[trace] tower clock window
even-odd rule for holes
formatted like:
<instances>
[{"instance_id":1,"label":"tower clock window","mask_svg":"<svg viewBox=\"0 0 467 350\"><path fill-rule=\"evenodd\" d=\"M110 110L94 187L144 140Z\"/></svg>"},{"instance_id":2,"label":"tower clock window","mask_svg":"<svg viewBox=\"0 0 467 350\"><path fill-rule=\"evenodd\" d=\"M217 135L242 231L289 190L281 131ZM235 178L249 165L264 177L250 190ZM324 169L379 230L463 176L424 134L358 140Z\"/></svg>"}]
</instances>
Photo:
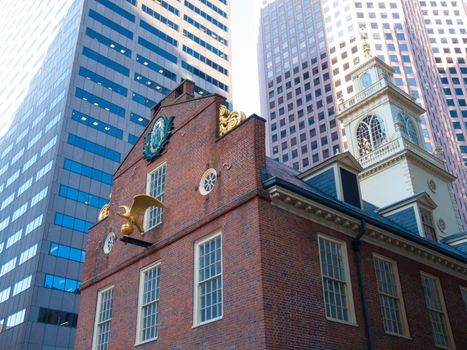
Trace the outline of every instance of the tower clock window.
<instances>
[{"instance_id":1,"label":"tower clock window","mask_svg":"<svg viewBox=\"0 0 467 350\"><path fill-rule=\"evenodd\" d=\"M371 115L366 117L362 120L358 126L357 131L357 138L359 153L360 157L372 151L381 145L386 138L386 135L383 120L379 117L375 115Z\"/></svg>"},{"instance_id":2,"label":"tower clock window","mask_svg":"<svg viewBox=\"0 0 467 350\"><path fill-rule=\"evenodd\" d=\"M363 87L365 88L369 87L372 83L372 80L370 74L367 72L366 72L361 75L361 82Z\"/></svg>"},{"instance_id":3,"label":"tower clock window","mask_svg":"<svg viewBox=\"0 0 467 350\"><path fill-rule=\"evenodd\" d=\"M408 117L404 114L399 113L397 116L396 120L399 124L400 129L402 133L409 137L410 141L415 144L418 145L418 137L416 128L414 122Z\"/></svg>"}]
</instances>

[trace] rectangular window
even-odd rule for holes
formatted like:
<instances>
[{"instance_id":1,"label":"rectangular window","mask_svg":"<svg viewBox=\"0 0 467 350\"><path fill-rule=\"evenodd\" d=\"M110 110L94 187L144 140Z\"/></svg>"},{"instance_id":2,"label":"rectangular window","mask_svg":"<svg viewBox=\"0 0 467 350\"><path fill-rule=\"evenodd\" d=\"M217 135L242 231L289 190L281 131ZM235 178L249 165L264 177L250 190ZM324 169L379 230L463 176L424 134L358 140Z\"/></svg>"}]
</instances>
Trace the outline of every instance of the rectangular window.
<instances>
[{"instance_id":1,"label":"rectangular window","mask_svg":"<svg viewBox=\"0 0 467 350\"><path fill-rule=\"evenodd\" d=\"M194 311L194 318L193 325L199 325L222 318L223 314L223 300L222 277L222 246L221 233L217 233L213 236L210 236L200 241L195 244L195 259L194 263L195 267L194 276L195 274Z\"/></svg>"},{"instance_id":2,"label":"rectangular window","mask_svg":"<svg viewBox=\"0 0 467 350\"><path fill-rule=\"evenodd\" d=\"M149 59L138 54L136 57L136 61L154 71L161 75L166 77L174 81L176 81L176 74L172 72L164 67L150 60Z\"/></svg>"},{"instance_id":3,"label":"rectangular window","mask_svg":"<svg viewBox=\"0 0 467 350\"><path fill-rule=\"evenodd\" d=\"M100 156L109 159L118 163L120 163L121 159L121 153L117 152L110 148L105 147L101 145L80 137L76 135L70 133L68 136L68 142L69 144Z\"/></svg>"},{"instance_id":4,"label":"rectangular window","mask_svg":"<svg viewBox=\"0 0 467 350\"><path fill-rule=\"evenodd\" d=\"M176 47L178 47L178 41L174 39L162 31L152 26L148 23L142 20L140 20L140 26L163 40Z\"/></svg>"},{"instance_id":5,"label":"rectangular window","mask_svg":"<svg viewBox=\"0 0 467 350\"><path fill-rule=\"evenodd\" d=\"M25 236L27 235L37 228L42 224L43 214L41 214L41 215L32 220L26 227L25 232Z\"/></svg>"},{"instance_id":6,"label":"rectangular window","mask_svg":"<svg viewBox=\"0 0 467 350\"><path fill-rule=\"evenodd\" d=\"M89 12L89 16L102 24L112 29L125 36L131 40L133 40L133 34L131 31L124 27L112 21L106 17L96 12L97 11L90 10Z\"/></svg>"},{"instance_id":7,"label":"rectangular window","mask_svg":"<svg viewBox=\"0 0 467 350\"><path fill-rule=\"evenodd\" d=\"M149 341L156 340L158 335L158 310L160 294L160 264L156 263L147 267L141 271L140 276L139 300L137 329L137 343L147 342Z\"/></svg>"},{"instance_id":8,"label":"rectangular window","mask_svg":"<svg viewBox=\"0 0 467 350\"><path fill-rule=\"evenodd\" d=\"M59 290L71 293L77 293L79 288L81 284L81 281L67 278L61 276L46 274L45 277L44 283L44 287L47 288Z\"/></svg>"},{"instance_id":9,"label":"rectangular window","mask_svg":"<svg viewBox=\"0 0 467 350\"><path fill-rule=\"evenodd\" d=\"M59 244L51 241L49 253L50 255L70 260L78 262L83 263L85 259L85 251L68 246Z\"/></svg>"},{"instance_id":10,"label":"rectangular window","mask_svg":"<svg viewBox=\"0 0 467 350\"><path fill-rule=\"evenodd\" d=\"M0 292L0 304L4 302L9 299L10 292L11 288L9 287L1 291Z\"/></svg>"},{"instance_id":11,"label":"rectangular window","mask_svg":"<svg viewBox=\"0 0 467 350\"><path fill-rule=\"evenodd\" d=\"M113 287L112 286L98 292L98 295L96 311L96 316L94 332L93 349L100 350L106 350L110 347L108 346L110 337L110 326L112 315Z\"/></svg>"},{"instance_id":12,"label":"rectangular window","mask_svg":"<svg viewBox=\"0 0 467 350\"><path fill-rule=\"evenodd\" d=\"M21 280L14 285L13 293L12 295L14 296L26 290L31 286L32 276L32 275L29 276Z\"/></svg>"},{"instance_id":13,"label":"rectangular window","mask_svg":"<svg viewBox=\"0 0 467 350\"><path fill-rule=\"evenodd\" d=\"M435 277L421 272L421 278L425 301L426 306L429 311L435 345L444 348L454 348L454 343L445 305L440 284L439 279Z\"/></svg>"},{"instance_id":14,"label":"rectangular window","mask_svg":"<svg viewBox=\"0 0 467 350\"><path fill-rule=\"evenodd\" d=\"M147 193L152 196L156 198L162 202L164 201L165 183L166 169L166 162L147 175ZM162 208L156 207L152 207L147 210L145 217L145 225L146 231L158 225L162 222Z\"/></svg>"},{"instance_id":15,"label":"rectangular window","mask_svg":"<svg viewBox=\"0 0 467 350\"><path fill-rule=\"evenodd\" d=\"M9 316L6 323L6 329L8 329L16 326L24 322L24 320L26 309L22 309L22 310L15 313Z\"/></svg>"},{"instance_id":16,"label":"rectangular window","mask_svg":"<svg viewBox=\"0 0 467 350\"><path fill-rule=\"evenodd\" d=\"M38 322L48 324L56 325L56 326L76 328L77 324L78 314L72 313L50 309L40 308L38 318Z\"/></svg>"},{"instance_id":17,"label":"rectangular window","mask_svg":"<svg viewBox=\"0 0 467 350\"><path fill-rule=\"evenodd\" d=\"M319 235L319 249L325 307L326 317L331 320L349 323L356 323L355 318L351 285L346 247L345 243L340 241L324 237Z\"/></svg>"},{"instance_id":18,"label":"rectangular window","mask_svg":"<svg viewBox=\"0 0 467 350\"><path fill-rule=\"evenodd\" d=\"M18 265L20 265L32 258L36 255L37 251L37 244L34 245L23 252L20 256L19 263Z\"/></svg>"},{"instance_id":19,"label":"rectangular window","mask_svg":"<svg viewBox=\"0 0 467 350\"><path fill-rule=\"evenodd\" d=\"M432 215L430 211L423 208L420 208L420 212L423 228L424 233L426 238L427 238L435 242L437 242L436 236L436 232L433 224Z\"/></svg>"},{"instance_id":20,"label":"rectangular window","mask_svg":"<svg viewBox=\"0 0 467 350\"><path fill-rule=\"evenodd\" d=\"M467 288L464 287L460 287L460 289L463 301L464 301L464 310L467 311Z\"/></svg>"},{"instance_id":21,"label":"rectangular window","mask_svg":"<svg viewBox=\"0 0 467 350\"><path fill-rule=\"evenodd\" d=\"M89 178L103 183L108 185L112 185L113 179L113 175L94 168L88 166L84 164L76 162L72 160L65 158L64 163L64 169L68 170L72 172Z\"/></svg>"},{"instance_id":22,"label":"rectangular window","mask_svg":"<svg viewBox=\"0 0 467 350\"><path fill-rule=\"evenodd\" d=\"M396 262L380 256L374 256L374 263L381 309L384 326L386 333L409 336L408 328L398 274Z\"/></svg>"},{"instance_id":23,"label":"rectangular window","mask_svg":"<svg viewBox=\"0 0 467 350\"><path fill-rule=\"evenodd\" d=\"M97 41L126 56L131 58L131 55L132 51L126 47L112 40L93 30L91 28L87 28L86 31L86 35Z\"/></svg>"}]
</instances>

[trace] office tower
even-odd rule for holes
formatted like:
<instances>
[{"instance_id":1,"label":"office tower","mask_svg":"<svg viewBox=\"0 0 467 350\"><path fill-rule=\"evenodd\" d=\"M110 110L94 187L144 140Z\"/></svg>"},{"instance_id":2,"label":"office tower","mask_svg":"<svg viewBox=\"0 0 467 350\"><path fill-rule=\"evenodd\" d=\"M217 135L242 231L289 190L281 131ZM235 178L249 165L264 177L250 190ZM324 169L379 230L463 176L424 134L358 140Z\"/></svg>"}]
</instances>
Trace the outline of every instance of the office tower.
<instances>
[{"instance_id":1,"label":"office tower","mask_svg":"<svg viewBox=\"0 0 467 350\"><path fill-rule=\"evenodd\" d=\"M329 57L326 44L320 2L315 1L278 1L272 2L261 10L261 25L258 52L260 71L261 113L269 122L267 128L267 150L273 158L286 163L297 169L305 169L333 155L340 149L339 129L335 118L336 114Z\"/></svg>"},{"instance_id":2,"label":"office tower","mask_svg":"<svg viewBox=\"0 0 467 350\"><path fill-rule=\"evenodd\" d=\"M28 65L28 74L20 71L18 81L30 79L24 94L14 92L16 83L2 82L1 97L10 94L21 101L15 111L12 126L0 141L0 349L72 348L79 300L77 290L81 282L88 228L96 222L99 209L108 202L113 173L149 122L151 107L186 78L194 81L196 96L217 92L231 101L229 11L228 1L122 0L76 0L43 2L33 10L15 1L1 2L0 16L16 16L15 22L20 23L25 37L30 36L34 45L41 39L47 47L42 56L8 41L9 49L31 56L15 58Z\"/></svg>"},{"instance_id":3,"label":"office tower","mask_svg":"<svg viewBox=\"0 0 467 350\"><path fill-rule=\"evenodd\" d=\"M262 76L262 114L268 118L269 147L272 157L299 168L305 168L331 155L328 144L313 144L314 150L305 138L302 144L292 145L287 142L301 136L296 126L289 121L290 115L284 114L277 118L278 110L295 102L297 89L293 84L297 83L302 90L314 85L313 69L324 79L329 77L332 92L328 93L339 103L352 97L354 93L351 77L352 70L362 61L364 54L362 49L364 42L368 43L372 54L389 63L395 70L394 83L411 95L427 110L421 118L425 148L445 158L447 169L458 178L453 185L453 195L460 210L459 219L463 225L467 225L467 175L456 143L448 109L439 81L437 69L418 2L401 0L375 2L371 1L326 0L318 1L266 1L262 10L259 61L263 63ZM313 122L319 115L319 111L310 109L308 114L306 105L303 120ZM311 63L324 56L329 71L319 72L320 68ZM335 117L325 113L321 128L325 130ZM347 148L344 134L340 139L343 150ZM289 72L294 70L300 75L289 77ZM284 44L295 40L296 44L288 47ZM453 1L460 7L461 1ZM304 102L311 105L316 101ZM306 59L312 51L311 59ZM311 23L315 29L311 30Z\"/></svg>"},{"instance_id":4,"label":"office tower","mask_svg":"<svg viewBox=\"0 0 467 350\"><path fill-rule=\"evenodd\" d=\"M464 165L467 167L467 66L466 58L467 56L467 2L463 1L419 1L421 11L440 78L441 85L449 111L449 115L455 131L455 135L458 146L462 155Z\"/></svg>"}]
</instances>

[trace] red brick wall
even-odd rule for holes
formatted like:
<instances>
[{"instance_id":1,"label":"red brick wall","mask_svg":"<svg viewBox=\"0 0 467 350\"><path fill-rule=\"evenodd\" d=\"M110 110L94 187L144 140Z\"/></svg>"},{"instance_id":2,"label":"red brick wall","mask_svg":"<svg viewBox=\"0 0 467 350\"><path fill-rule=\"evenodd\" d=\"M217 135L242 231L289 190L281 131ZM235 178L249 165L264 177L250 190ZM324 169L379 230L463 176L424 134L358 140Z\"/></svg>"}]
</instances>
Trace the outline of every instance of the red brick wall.
<instances>
[{"instance_id":1,"label":"red brick wall","mask_svg":"<svg viewBox=\"0 0 467 350\"><path fill-rule=\"evenodd\" d=\"M141 349L172 349L178 347L182 349L224 349L232 346L236 349L264 349L264 337L262 292L257 212L257 200L251 200L243 206L226 214L170 245L84 290L81 296L80 314L76 342L76 349L87 349L91 347L97 293L98 289L111 285L115 285L113 293L114 300L110 339L110 349L126 350L131 348L135 345L139 279L139 270L156 261L161 261L161 268L158 340L137 347ZM194 245L195 241L218 230L222 230L224 319L193 328L193 301Z\"/></svg>"},{"instance_id":2,"label":"red brick wall","mask_svg":"<svg viewBox=\"0 0 467 350\"><path fill-rule=\"evenodd\" d=\"M262 214L260 220L262 263L266 327L266 343L268 349L366 349L367 347L360 295L351 237L323 226L292 215L278 208L271 208L269 203L262 201L259 209ZM452 330L457 348L463 348L467 343L467 332L465 326L467 318L460 292L459 285L466 285L466 282L414 261L363 241L361 248L365 292L367 297L372 331L376 349L435 349L429 315L424 303L424 298L419 271L424 271L440 278ZM317 236L318 232L346 242L356 316L358 326L353 326L327 320L325 316ZM373 261L373 252L397 261L411 339L386 334L384 331Z\"/></svg>"},{"instance_id":3,"label":"red brick wall","mask_svg":"<svg viewBox=\"0 0 467 350\"><path fill-rule=\"evenodd\" d=\"M356 270L350 237L318 224L293 215L272 205L262 190L260 172L265 163L264 140L264 122L257 118L251 118L231 133L217 141L216 135L218 108L224 99L214 96L163 107L159 114L174 116L175 128L166 150L155 162L149 163L142 159L144 139L140 140L117 172L111 202L110 217L90 229L75 349L87 349L91 346L98 289L114 284L114 299L110 349L128 349L134 347L140 269L156 261L161 261L161 281L158 340L137 348L146 349L366 349L366 338ZM419 271L423 270L440 278L457 348L461 349L467 342L467 318L459 290L460 280L363 241L362 246L362 264L371 324L376 349L432 349L434 345L428 312L425 307ZM102 253L102 243L106 233L112 230L120 236L120 225L125 221L114 214L120 204L131 204L133 195L146 192L146 173L167 160L165 202L169 208L164 210L163 223L141 237L155 245L147 250L118 242L109 256ZM218 230L222 231L224 311L223 319L193 329L193 258L195 241ZM317 237L318 232L346 241L357 322L357 326L328 321L325 317ZM411 339L387 335L383 328L373 262L373 251L397 261L410 331ZM207 196L201 196L197 189L202 174L209 167L215 168L220 176L216 188ZM134 238L142 238L135 232Z\"/></svg>"},{"instance_id":4,"label":"red brick wall","mask_svg":"<svg viewBox=\"0 0 467 350\"><path fill-rule=\"evenodd\" d=\"M264 348L264 335L258 226L257 193L261 181L260 170L265 163L264 140L264 121L257 118L249 119L235 130L218 140L216 134L219 105L225 101L221 97L213 96L185 103L163 107L158 115L174 116L175 127L166 150L155 162L149 163L142 159L144 140L141 139L116 173L109 217L92 228L89 233L88 250L82 289L79 322L76 339L76 349L87 349L91 346L97 297L97 291L105 286L114 285L114 302L110 349L129 349L135 342L137 304L140 269L157 260L161 260L161 289L159 339L139 348L154 348L167 349L172 347L217 349L230 346L248 349ZM141 237L136 231L132 236L156 243L149 253L141 248L117 242L110 255L103 254L102 245L106 233L112 230L120 236L120 225L125 221L115 215L120 204L130 204L134 195L146 192L146 174L167 160L166 186L164 202L169 208L163 212L163 223ZM192 329L193 321L193 253L195 240L222 229L224 275L229 277L224 280L224 309L229 311L221 320ZM200 195L197 188L202 175L210 166L217 170L219 178L215 189L207 196Z\"/></svg>"}]
</instances>

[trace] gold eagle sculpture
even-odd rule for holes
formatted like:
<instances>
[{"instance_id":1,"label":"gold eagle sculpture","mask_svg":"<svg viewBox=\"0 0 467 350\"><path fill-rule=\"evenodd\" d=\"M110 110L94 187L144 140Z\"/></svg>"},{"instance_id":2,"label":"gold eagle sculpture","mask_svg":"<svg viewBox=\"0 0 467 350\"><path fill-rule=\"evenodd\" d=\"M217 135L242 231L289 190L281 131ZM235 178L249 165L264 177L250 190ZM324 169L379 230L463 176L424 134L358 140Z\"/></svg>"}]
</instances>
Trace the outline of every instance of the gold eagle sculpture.
<instances>
[{"instance_id":1,"label":"gold eagle sculpture","mask_svg":"<svg viewBox=\"0 0 467 350\"><path fill-rule=\"evenodd\" d=\"M133 232L133 224L143 236L144 235L143 218L146 210L151 207L167 208L162 202L155 198L151 196L145 194L134 196L133 201L131 208L125 205L118 206L126 211L123 213L117 213L117 215L127 220L127 222L121 225L121 231L124 236L130 236Z\"/></svg>"}]
</instances>

